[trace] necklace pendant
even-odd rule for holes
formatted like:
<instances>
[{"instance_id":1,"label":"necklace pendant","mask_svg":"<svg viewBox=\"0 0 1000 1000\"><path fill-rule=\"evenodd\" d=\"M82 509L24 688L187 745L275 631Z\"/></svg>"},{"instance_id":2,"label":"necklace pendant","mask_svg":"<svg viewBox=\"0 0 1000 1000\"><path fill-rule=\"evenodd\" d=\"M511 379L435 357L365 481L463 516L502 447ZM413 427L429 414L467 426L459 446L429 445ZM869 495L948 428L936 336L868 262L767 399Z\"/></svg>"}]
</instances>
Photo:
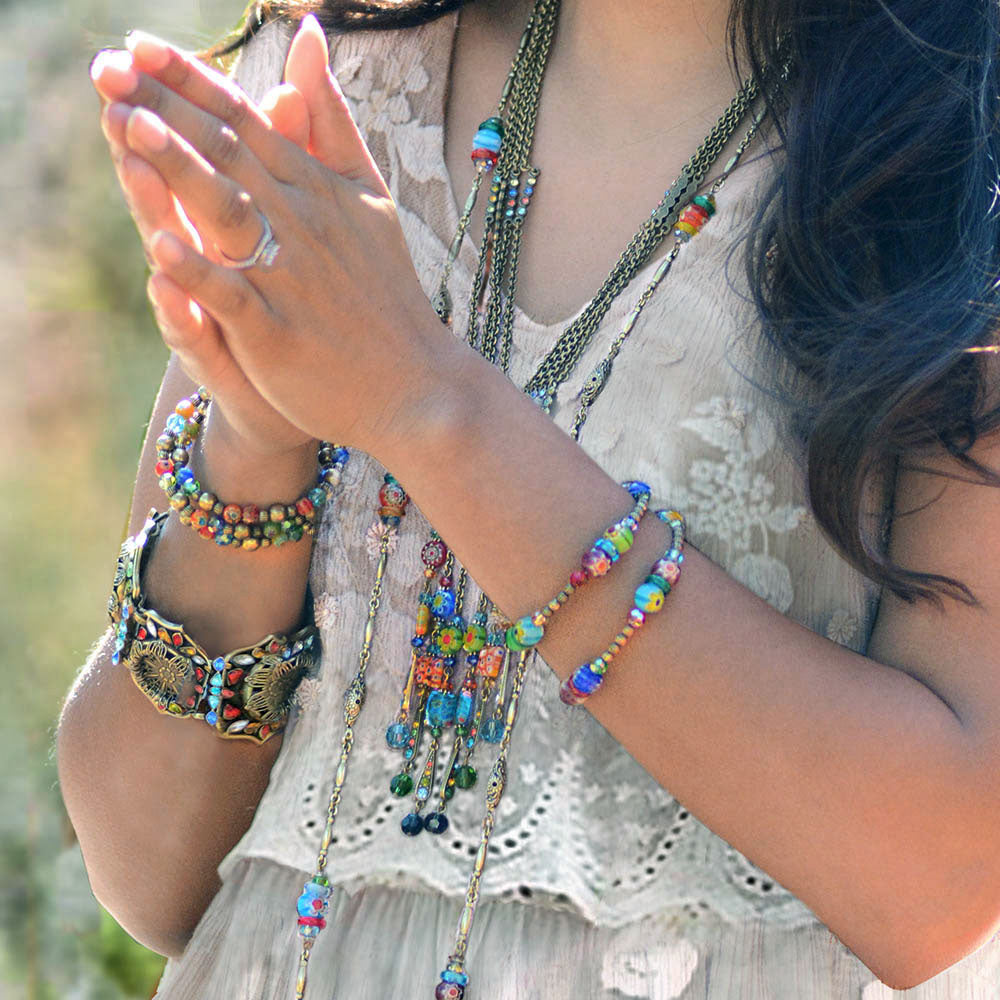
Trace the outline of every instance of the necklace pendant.
<instances>
[{"instance_id":1,"label":"necklace pendant","mask_svg":"<svg viewBox=\"0 0 1000 1000\"><path fill-rule=\"evenodd\" d=\"M431 301L432 306L439 319L446 325L450 325L452 319L453 307L451 296L447 289L446 285L442 284L432 298Z\"/></svg>"}]
</instances>

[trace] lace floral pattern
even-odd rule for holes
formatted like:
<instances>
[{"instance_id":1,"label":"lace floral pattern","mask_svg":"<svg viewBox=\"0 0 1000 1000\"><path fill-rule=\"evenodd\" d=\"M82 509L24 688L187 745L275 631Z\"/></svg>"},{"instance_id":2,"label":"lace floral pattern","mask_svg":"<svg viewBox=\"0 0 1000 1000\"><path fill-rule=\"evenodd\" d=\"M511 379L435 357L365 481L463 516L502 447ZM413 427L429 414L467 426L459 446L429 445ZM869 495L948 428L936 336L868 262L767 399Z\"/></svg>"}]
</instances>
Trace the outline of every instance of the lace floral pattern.
<instances>
[{"instance_id":1,"label":"lace floral pattern","mask_svg":"<svg viewBox=\"0 0 1000 1000\"><path fill-rule=\"evenodd\" d=\"M653 482L658 499L686 511L692 543L776 608L836 641L863 650L874 615L877 594L827 546L806 508L796 458L782 438L780 421L730 361L729 351L748 314L739 292L719 295L731 242L754 208L755 185L767 161L734 172L720 200L720 214L679 259L669 279L649 304L588 423L581 443L612 476ZM731 922L757 918L788 927L812 926L816 920L804 905L703 825L654 780L586 713L561 705L556 678L539 659L529 672L518 731L510 752L511 775L483 887L484 898L568 909L596 926L626 929L640 921L669 918L672 927L695 926L706 911ZM301 716L288 735L253 824L222 870L247 857L267 858L308 872L313 864L338 750L341 696L355 669L380 535L370 515L384 469L361 454L349 462L340 494L326 512L316 541L311 577L324 644L320 676L300 695ZM383 740L384 729L395 713L409 657L408 639L422 579L418 554L430 528L412 505L392 543L369 671L369 685L333 846L335 878L344 886L420 884L454 900L461 896L478 840L481 794L459 792L448 808L452 827L440 837L403 838L398 825L408 805L388 795L388 783L400 764ZM408 33L406 45L388 45L384 33L359 33L337 40L331 62L393 192L421 280L430 292L445 253L451 197L444 168L442 119L453 19L444 18ZM603 960L612 998L680 996L697 956L683 946L654 950L623 939ZM512 375L521 380L547 351L560 330L540 327L516 310ZM564 392L569 400L613 338L642 285L641 277L616 303ZM476 768L485 775L495 750L484 744L477 751ZM573 406L555 407L554 418L564 429L572 419ZM643 414L626 434L620 414ZM479 592L473 584L465 607L472 608ZM459 304L454 328L465 329Z\"/></svg>"}]
</instances>

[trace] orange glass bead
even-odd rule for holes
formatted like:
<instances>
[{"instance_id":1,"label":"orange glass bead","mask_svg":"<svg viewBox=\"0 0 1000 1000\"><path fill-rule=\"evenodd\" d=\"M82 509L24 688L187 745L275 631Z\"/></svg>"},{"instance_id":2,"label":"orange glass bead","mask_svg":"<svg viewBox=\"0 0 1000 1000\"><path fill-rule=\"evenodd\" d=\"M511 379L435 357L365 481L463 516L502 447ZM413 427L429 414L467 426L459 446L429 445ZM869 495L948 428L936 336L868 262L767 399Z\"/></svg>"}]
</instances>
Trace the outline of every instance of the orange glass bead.
<instances>
[{"instance_id":1,"label":"orange glass bead","mask_svg":"<svg viewBox=\"0 0 1000 1000\"><path fill-rule=\"evenodd\" d=\"M187 420L190 420L194 415L196 411L196 405L189 399L185 398L178 403L175 408L175 412Z\"/></svg>"}]
</instances>

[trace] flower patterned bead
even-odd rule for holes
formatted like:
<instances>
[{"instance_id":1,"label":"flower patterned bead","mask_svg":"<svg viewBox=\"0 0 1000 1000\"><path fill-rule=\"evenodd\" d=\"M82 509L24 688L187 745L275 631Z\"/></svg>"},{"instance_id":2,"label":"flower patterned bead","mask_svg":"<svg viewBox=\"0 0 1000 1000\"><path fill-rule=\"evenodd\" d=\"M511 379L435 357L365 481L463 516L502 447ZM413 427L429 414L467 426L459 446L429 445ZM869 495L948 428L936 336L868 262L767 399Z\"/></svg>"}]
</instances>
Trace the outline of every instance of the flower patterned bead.
<instances>
[{"instance_id":1,"label":"flower patterned bead","mask_svg":"<svg viewBox=\"0 0 1000 1000\"><path fill-rule=\"evenodd\" d=\"M663 590L650 583L644 583L636 590L634 598L635 606L646 614L658 612L663 607L665 595Z\"/></svg>"},{"instance_id":2,"label":"flower patterned bead","mask_svg":"<svg viewBox=\"0 0 1000 1000\"><path fill-rule=\"evenodd\" d=\"M600 577L606 575L611 569L613 564L611 558L606 552L596 547L585 554L581 562L582 568L588 573L589 577L594 578Z\"/></svg>"},{"instance_id":3,"label":"flower patterned bead","mask_svg":"<svg viewBox=\"0 0 1000 1000\"><path fill-rule=\"evenodd\" d=\"M513 626L515 637L522 648L536 645L543 638L544 632L544 628L533 620L533 616L525 616L518 620Z\"/></svg>"},{"instance_id":4,"label":"flower patterned bead","mask_svg":"<svg viewBox=\"0 0 1000 1000\"><path fill-rule=\"evenodd\" d=\"M629 550L634 542L633 530L621 523L608 531L605 536L615 547L619 554L623 554Z\"/></svg>"}]
</instances>

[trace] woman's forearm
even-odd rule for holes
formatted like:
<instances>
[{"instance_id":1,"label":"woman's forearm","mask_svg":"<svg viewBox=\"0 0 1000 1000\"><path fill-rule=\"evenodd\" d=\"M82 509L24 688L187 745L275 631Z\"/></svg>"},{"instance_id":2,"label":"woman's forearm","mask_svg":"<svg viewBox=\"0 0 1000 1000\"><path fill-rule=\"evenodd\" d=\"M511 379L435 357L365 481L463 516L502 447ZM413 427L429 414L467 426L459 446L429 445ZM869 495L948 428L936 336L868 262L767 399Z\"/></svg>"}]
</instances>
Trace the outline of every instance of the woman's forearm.
<instances>
[{"instance_id":1,"label":"woman's forearm","mask_svg":"<svg viewBox=\"0 0 1000 1000\"><path fill-rule=\"evenodd\" d=\"M112 644L108 633L79 677L66 702L58 731L58 764L64 799L82 848L96 896L136 938L163 954L178 954L219 885L216 866L249 826L281 743L280 735L261 745L220 739L208 725L161 715L132 682L124 666L111 665ZM182 625L212 656L251 643L268 634L293 631L301 621L311 543L304 541L253 553L231 551L209 543L170 517L149 559L143 579L147 604ZM204 431L204 453L194 457L194 469L218 495L234 502L293 500L316 478L315 451L250 464L211 417ZM140 467L130 531L140 527L150 506L165 508L152 471L152 445L175 402L194 388L171 364L152 420ZM103 595L94 595L95 608L105 603Z\"/></svg>"},{"instance_id":2,"label":"woman's forearm","mask_svg":"<svg viewBox=\"0 0 1000 1000\"><path fill-rule=\"evenodd\" d=\"M934 690L907 673L844 649L780 614L692 549L680 585L613 663L606 683L586 706L629 752L700 819L803 899L873 970L899 985L925 978L971 951L1000 916L1000 867L994 859L998 815L995 757ZM624 515L632 504L627 493L493 368L461 347L450 372L459 371L458 390L441 396L441 408L426 407L423 426L407 428L406 439L423 441L421 452L392 442L381 456L479 584L509 616L523 616L556 594L594 533ZM625 621L634 590L669 543L667 527L649 516L631 549L609 576L580 590L552 622L538 650L561 679L600 652ZM427 464L422 455L480 455L473 483L463 462Z\"/></svg>"}]
</instances>

